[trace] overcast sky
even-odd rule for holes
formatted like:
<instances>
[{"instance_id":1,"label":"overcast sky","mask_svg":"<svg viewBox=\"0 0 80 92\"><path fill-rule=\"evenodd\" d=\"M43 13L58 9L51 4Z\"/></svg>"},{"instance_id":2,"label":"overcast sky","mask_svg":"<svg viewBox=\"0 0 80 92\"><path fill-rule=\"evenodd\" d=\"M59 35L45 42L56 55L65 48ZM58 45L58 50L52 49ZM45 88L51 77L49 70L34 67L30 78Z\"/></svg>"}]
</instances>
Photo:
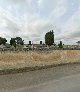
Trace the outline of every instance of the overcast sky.
<instances>
[{"instance_id":1,"label":"overcast sky","mask_svg":"<svg viewBox=\"0 0 80 92\"><path fill-rule=\"evenodd\" d=\"M55 42L59 42L61 40L66 44L75 44L76 41L80 40L80 0L0 0L0 35L1 37L5 37L9 40L11 37L15 37L18 36L22 37L25 41L26 43L28 40L37 41L44 40L44 36L46 32L53 29L55 34Z\"/></svg>"}]
</instances>

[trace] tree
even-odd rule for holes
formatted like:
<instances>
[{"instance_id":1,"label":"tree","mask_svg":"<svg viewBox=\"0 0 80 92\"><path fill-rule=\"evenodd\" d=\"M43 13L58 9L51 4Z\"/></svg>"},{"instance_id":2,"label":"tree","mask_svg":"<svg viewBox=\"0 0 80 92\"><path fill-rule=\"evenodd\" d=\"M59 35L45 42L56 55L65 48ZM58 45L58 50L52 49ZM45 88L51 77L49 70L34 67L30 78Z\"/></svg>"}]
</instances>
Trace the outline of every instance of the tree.
<instances>
[{"instance_id":1,"label":"tree","mask_svg":"<svg viewBox=\"0 0 80 92\"><path fill-rule=\"evenodd\" d=\"M22 45L24 45L24 39L23 41L21 37L19 37L14 38L16 39L16 43Z\"/></svg>"},{"instance_id":2,"label":"tree","mask_svg":"<svg viewBox=\"0 0 80 92\"><path fill-rule=\"evenodd\" d=\"M11 38L10 43L11 47L13 45L16 49L16 39L15 38Z\"/></svg>"},{"instance_id":3,"label":"tree","mask_svg":"<svg viewBox=\"0 0 80 92\"><path fill-rule=\"evenodd\" d=\"M24 43L24 39L23 41L21 37L17 37L15 38L11 38L10 43L11 47L13 45L16 49L16 44L18 44L23 45Z\"/></svg>"},{"instance_id":4,"label":"tree","mask_svg":"<svg viewBox=\"0 0 80 92\"><path fill-rule=\"evenodd\" d=\"M5 45L7 41L6 38L2 38L2 44Z\"/></svg>"},{"instance_id":5,"label":"tree","mask_svg":"<svg viewBox=\"0 0 80 92\"><path fill-rule=\"evenodd\" d=\"M7 41L6 38L4 38L0 37L0 46L1 44L5 45Z\"/></svg>"},{"instance_id":6,"label":"tree","mask_svg":"<svg viewBox=\"0 0 80 92\"><path fill-rule=\"evenodd\" d=\"M61 40L59 45L58 43L59 48L63 48L63 45Z\"/></svg>"},{"instance_id":7,"label":"tree","mask_svg":"<svg viewBox=\"0 0 80 92\"><path fill-rule=\"evenodd\" d=\"M46 33L45 36L45 41L46 45L50 45L49 46L53 45L54 41L54 34L53 30L51 31Z\"/></svg>"}]
</instances>

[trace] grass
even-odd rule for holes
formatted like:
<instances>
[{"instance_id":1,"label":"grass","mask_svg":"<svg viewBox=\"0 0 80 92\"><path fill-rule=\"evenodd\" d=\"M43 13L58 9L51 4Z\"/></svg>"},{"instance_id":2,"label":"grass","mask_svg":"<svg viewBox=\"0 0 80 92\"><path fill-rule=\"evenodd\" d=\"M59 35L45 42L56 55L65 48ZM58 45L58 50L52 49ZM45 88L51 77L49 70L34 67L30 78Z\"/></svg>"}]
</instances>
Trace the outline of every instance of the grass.
<instances>
[{"instance_id":1,"label":"grass","mask_svg":"<svg viewBox=\"0 0 80 92\"><path fill-rule=\"evenodd\" d=\"M0 53L0 70L7 69L12 69L17 68L15 69L20 68L27 67L42 66L49 65L64 64L69 63L80 62L80 51L78 50L55 50L53 51L35 51L31 52L33 51L25 52L4 52Z\"/></svg>"}]
</instances>

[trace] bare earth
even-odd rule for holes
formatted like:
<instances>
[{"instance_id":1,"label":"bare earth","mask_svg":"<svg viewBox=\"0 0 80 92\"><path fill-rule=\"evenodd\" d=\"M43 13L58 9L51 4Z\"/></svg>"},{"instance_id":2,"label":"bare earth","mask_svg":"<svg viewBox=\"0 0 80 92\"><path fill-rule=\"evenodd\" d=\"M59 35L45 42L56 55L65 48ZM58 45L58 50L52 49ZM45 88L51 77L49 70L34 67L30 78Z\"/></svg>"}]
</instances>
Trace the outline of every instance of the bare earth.
<instances>
[{"instance_id":1,"label":"bare earth","mask_svg":"<svg viewBox=\"0 0 80 92\"><path fill-rule=\"evenodd\" d=\"M26 67L30 66L28 67L33 66L40 66L49 65L54 64L52 65L56 64L71 63L76 62L80 62L80 50L55 50L51 51L34 51L20 52L3 52L1 53L0 51L0 70L4 69L19 68Z\"/></svg>"}]
</instances>

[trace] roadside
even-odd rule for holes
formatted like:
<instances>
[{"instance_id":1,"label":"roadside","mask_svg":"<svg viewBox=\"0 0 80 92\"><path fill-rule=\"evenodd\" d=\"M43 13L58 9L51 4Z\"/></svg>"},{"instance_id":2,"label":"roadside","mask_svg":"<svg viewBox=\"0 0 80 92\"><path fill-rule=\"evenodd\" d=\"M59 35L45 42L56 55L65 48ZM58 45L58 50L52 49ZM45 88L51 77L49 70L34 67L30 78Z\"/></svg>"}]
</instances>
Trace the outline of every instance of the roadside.
<instances>
[{"instance_id":1,"label":"roadside","mask_svg":"<svg viewBox=\"0 0 80 92\"><path fill-rule=\"evenodd\" d=\"M56 68L54 67L58 68L59 67L72 66L80 65L80 62L75 62L73 63L66 63L60 64L50 65L40 66L28 67L18 68L8 69L0 70L0 75L13 74L20 73L33 71L37 70L41 70L45 69Z\"/></svg>"},{"instance_id":2,"label":"roadside","mask_svg":"<svg viewBox=\"0 0 80 92\"><path fill-rule=\"evenodd\" d=\"M25 72L14 74L0 75L0 92L38 92L40 90L36 91L33 91L34 90L36 90L36 87L39 85L49 84L50 82L61 79L62 78L66 78L64 77L75 75L80 74L80 64L70 64L68 65L59 66L50 68L33 71L27 72ZM29 89L31 89L34 88L32 91L31 90ZM39 92L43 92L45 91L41 91ZM51 92L53 91L48 91ZM64 83L63 85L65 85Z\"/></svg>"},{"instance_id":3,"label":"roadside","mask_svg":"<svg viewBox=\"0 0 80 92\"><path fill-rule=\"evenodd\" d=\"M58 50L54 51L55 50L51 51L44 51L46 52L42 51L37 51L21 52L8 52L0 53L0 74L5 74L18 73L31 71L44 69L58 66L62 66L68 64L66 65L72 64L70 65L76 64L80 64L80 50Z\"/></svg>"}]
</instances>

